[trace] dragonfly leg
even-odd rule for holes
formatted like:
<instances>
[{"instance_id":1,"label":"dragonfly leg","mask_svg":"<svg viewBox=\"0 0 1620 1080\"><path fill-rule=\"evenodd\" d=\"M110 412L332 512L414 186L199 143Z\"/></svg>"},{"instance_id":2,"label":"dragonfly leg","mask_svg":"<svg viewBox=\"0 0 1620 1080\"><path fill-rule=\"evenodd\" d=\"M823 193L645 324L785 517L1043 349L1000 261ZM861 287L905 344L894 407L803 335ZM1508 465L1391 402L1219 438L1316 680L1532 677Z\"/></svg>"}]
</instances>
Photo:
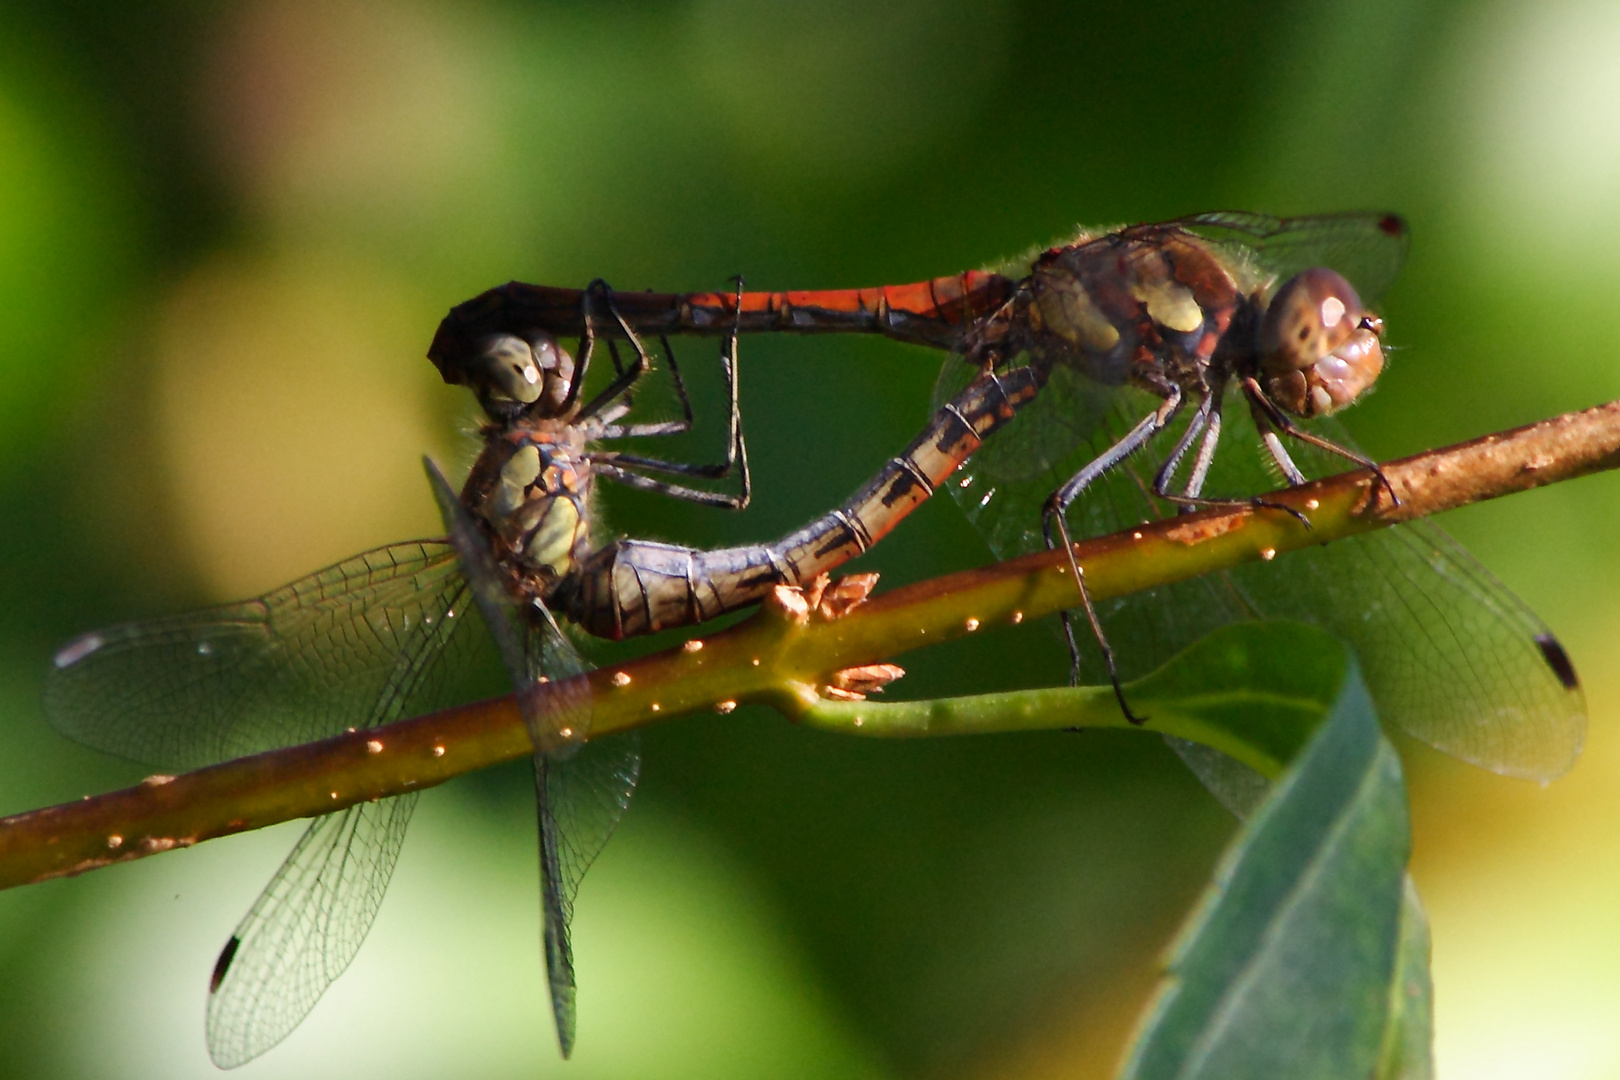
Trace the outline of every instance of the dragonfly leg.
<instances>
[{"instance_id":1,"label":"dragonfly leg","mask_svg":"<svg viewBox=\"0 0 1620 1080\"><path fill-rule=\"evenodd\" d=\"M1215 436L1218 440L1219 414L1213 403L1217 399L1206 391L1183 434L1177 441L1154 478L1152 488L1155 495L1178 503L1183 513L1191 509L1169 490L1177 470L1194 441L1204 435L1183 495L1188 498L1197 498L1208 466L1207 458L1212 457L1209 435L1205 433L1213 418Z\"/></svg>"},{"instance_id":2,"label":"dragonfly leg","mask_svg":"<svg viewBox=\"0 0 1620 1080\"><path fill-rule=\"evenodd\" d=\"M1216 394L1210 400L1210 408L1206 422L1207 430L1200 447L1183 493L1192 498L1200 497L1220 438L1222 422L1222 417L1220 404L1221 396Z\"/></svg>"},{"instance_id":3,"label":"dragonfly leg","mask_svg":"<svg viewBox=\"0 0 1620 1080\"><path fill-rule=\"evenodd\" d=\"M627 367L621 367L616 348L609 342L617 375L614 381L579 411L576 420L582 420L594 416L606 407L627 396L636 383L651 367L651 360L642 342L613 303L611 289L599 278L588 287L585 294L587 307L585 321L586 333L580 347L580 359L564 405L565 411L577 401L594 350L595 334L593 321L590 317L589 305L593 297L602 297L621 332L635 349L637 359Z\"/></svg>"},{"instance_id":4,"label":"dragonfly leg","mask_svg":"<svg viewBox=\"0 0 1620 1080\"><path fill-rule=\"evenodd\" d=\"M693 488L645 477L621 467L612 460L605 460L600 456L594 456L592 461L598 476L630 487L700 504L735 509L745 507L748 496L747 492L736 495ZM632 459L628 461L644 467L683 474L696 466L680 466L676 463L658 462L652 459Z\"/></svg>"},{"instance_id":5,"label":"dragonfly leg","mask_svg":"<svg viewBox=\"0 0 1620 1080\"><path fill-rule=\"evenodd\" d=\"M1114 654L1089 595L1082 570L1074 554L1074 547L1065 516L1060 514L1046 520L1048 527L1054 520L1076 582L1082 606L1103 658L1110 683L1121 711L1128 721L1139 726L1145 724L1150 718L1146 716L1139 716L1131 709L1118 676ZM1071 659L1070 685L1078 685L1080 676L1080 655L1069 609L1064 609L1059 614ZM1047 537L1048 547L1053 546L1049 530Z\"/></svg>"},{"instance_id":6,"label":"dragonfly leg","mask_svg":"<svg viewBox=\"0 0 1620 1080\"><path fill-rule=\"evenodd\" d=\"M693 429L695 418L683 377L680 372L673 347L667 335L660 334L659 339L670 368L672 379L682 411L682 420L624 425L613 424L627 409L619 410L610 415L603 414L604 427L597 437L603 439L662 436L685 433ZM721 346L721 364L727 380L731 414L728 446L741 437L736 386L736 340L740 327L743 278L739 275L734 279L737 283L734 324ZM729 452L726 465L709 467L720 471L711 475L727 476L736 453Z\"/></svg>"},{"instance_id":7,"label":"dragonfly leg","mask_svg":"<svg viewBox=\"0 0 1620 1080\"><path fill-rule=\"evenodd\" d=\"M591 312L592 299L595 290L599 287L604 290L608 288L602 280L598 279L580 293L581 320L583 328L575 353L577 358L573 377L559 412L565 415L576 406L594 354L596 335Z\"/></svg>"},{"instance_id":8,"label":"dragonfly leg","mask_svg":"<svg viewBox=\"0 0 1620 1080\"><path fill-rule=\"evenodd\" d=\"M751 479L740 412L739 385L739 354L738 349L744 281L740 273L736 278L736 312L731 333L725 341L722 351L722 361L727 381L728 403L728 433L726 467L728 472L734 461L740 466L740 506L747 506L751 496Z\"/></svg>"},{"instance_id":9,"label":"dragonfly leg","mask_svg":"<svg viewBox=\"0 0 1620 1080\"><path fill-rule=\"evenodd\" d=\"M1388 493L1396 506L1400 506L1400 500L1391 483L1377 462L1355 451L1299 427L1269 399L1253 376L1243 379L1242 386L1269 452L1293 485L1305 483L1305 478L1276 437L1277 432L1342 457L1372 472Z\"/></svg>"},{"instance_id":10,"label":"dragonfly leg","mask_svg":"<svg viewBox=\"0 0 1620 1080\"><path fill-rule=\"evenodd\" d=\"M694 416L672 345L667 336L660 334L659 338L683 413L682 419L677 420L621 425L615 423L619 418L629 413L633 404L633 393L625 392L616 405L597 414L597 418L604 424L599 438L651 437L687 433L694 427ZM622 375L625 370L620 360L615 341L609 340L609 346L616 373Z\"/></svg>"},{"instance_id":11,"label":"dragonfly leg","mask_svg":"<svg viewBox=\"0 0 1620 1080\"><path fill-rule=\"evenodd\" d=\"M726 378L729 402L726 460L717 464L678 463L634 455L602 452L591 455L592 462L605 467L602 474L629 485L707 504L736 509L745 509L751 499L751 478L740 414L738 349L743 281L740 275L735 279L737 288L734 325L722 344L721 361ZM621 467L643 468L666 473L719 479L729 477L734 467L740 472L740 491L734 496L669 485L648 487L660 483L646 478L629 479L632 475ZM605 428L601 438L675 434L689 429L693 414L678 374L676 379L686 420L664 424L631 425ZM673 351L668 354L673 366Z\"/></svg>"},{"instance_id":12,"label":"dragonfly leg","mask_svg":"<svg viewBox=\"0 0 1620 1080\"><path fill-rule=\"evenodd\" d=\"M1070 568L1075 577L1078 595L1102 654L1111 684L1125 716L1133 723L1142 724L1148 718L1136 716L1128 706L1119 680L1113 654L1085 585L1082 571L1075 556L1066 518L1067 510L1076 498L1101 476L1141 449L1174 418L1182 405L1182 391L1171 383L1164 387L1165 400L1161 406L1144 418L1125 436L1083 468L1049 497L1043 511L1043 529L1048 549L1056 548L1060 538L1067 555ZM1069 611L1064 609L1060 615L1071 660L1071 684L1079 682L1080 656Z\"/></svg>"},{"instance_id":13,"label":"dragonfly leg","mask_svg":"<svg viewBox=\"0 0 1620 1080\"><path fill-rule=\"evenodd\" d=\"M1264 508L1286 513L1298 520L1307 530L1311 527L1309 519L1301 512L1285 504L1261 498L1206 498L1201 494L1220 439L1222 421L1220 403L1224 395L1224 388L1218 388L1200 403L1201 416L1196 416L1188 428L1203 427L1203 436L1185 486L1179 493L1168 490L1173 477L1168 464L1155 479L1154 494L1173 503L1184 513L1202 509L1225 509ZM1292 482L1292 477L1299 472L1278 443L1275 450L1283 455L1279 463ZM1256 420L1262 433L1269 431L1264 422ZM1269 438L1275 442L1274 433Z\"/></svg>"}]
</instances>

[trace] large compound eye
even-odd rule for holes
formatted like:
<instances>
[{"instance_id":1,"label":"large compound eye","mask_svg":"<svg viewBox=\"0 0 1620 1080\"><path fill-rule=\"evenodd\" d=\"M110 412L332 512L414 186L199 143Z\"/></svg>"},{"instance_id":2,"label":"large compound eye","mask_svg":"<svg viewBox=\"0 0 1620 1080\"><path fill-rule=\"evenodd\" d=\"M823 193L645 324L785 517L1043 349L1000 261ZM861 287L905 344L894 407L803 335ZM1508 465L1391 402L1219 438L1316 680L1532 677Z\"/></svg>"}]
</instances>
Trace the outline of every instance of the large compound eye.
<instances>
[{"instance_id":1,"label":"large compound eye","mask_svg":"<svg viewBox=\"0 0 1620 1080\"><path fill-rule=\"evenodd\" d=\"M1325 268L1315 268L1296 275L1279 289L1264 317L1258 343L1265 393L1274 403L1291 414L1307 418L1330 414L1352 403L1377 380L1383 366L1382 321L1364 310L1354 288L1341 275Z\"/></svg>"},{"instance_id":2,"label":"large compound eye","mask_svg":"<svg viewBox=\"0 0 1620 1080\"><path fill-rule=\"evenodd\" d=\"M1312 268L1292 277L1277 292L1266 311L1258 343L1262 365L1267 373L1280 376L1289 371L1309 368L1345 344L1362 320L1361 301L1350 283L1334 271L1324 268Z\"/></svg>"},{"instance_id":3,"label":"large compound eye","mask_svg":"<svg viewBox=\"0 0 1620 1080\"><path fill-rule=\"evenodd\" d=\"M559 415L564 407L574 378L575 366L572 355L547 334L536 332L531 335L532 353L543 374L545 406L548 415Z\"/></svg>"},{"instance_id":4,"label":"large compound eye","mask_svg":"<svg viewBox=\"0 0 1620 1080\"><path fill-rule=\"evenodd\" d=\"M1265 374L1265 391L1272 401L1289 413L1306 418L1331 414L1356 401L1376 380L1382 371L1384 360L1381 338L1384 323L1376 316L1365 313L1342 345L1309 367Z\"/></svg>"},{"instance_id":5,"label":"large compound eye","mask_svg":"<svg viewBox=\"0 0 1620 1080\"><path fill-rule=\"evenodd\" d=\"M470 381L481 397L493 402L531 404L540 397L543 387L542 370L530 345L521 338L510 334L493 334L480 343L477 361Z\"/></svg>"}]
</instances>

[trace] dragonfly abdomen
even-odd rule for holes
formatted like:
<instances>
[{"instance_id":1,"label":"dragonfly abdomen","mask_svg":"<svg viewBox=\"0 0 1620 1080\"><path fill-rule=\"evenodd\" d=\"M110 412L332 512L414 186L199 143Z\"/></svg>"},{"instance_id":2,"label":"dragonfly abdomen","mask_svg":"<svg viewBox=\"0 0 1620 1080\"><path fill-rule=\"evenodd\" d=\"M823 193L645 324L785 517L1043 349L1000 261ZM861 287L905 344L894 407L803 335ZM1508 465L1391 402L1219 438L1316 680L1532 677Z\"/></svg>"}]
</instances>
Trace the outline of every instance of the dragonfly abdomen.
<instances>
[{"instance_id":1,"label":"dragonfly abdomen","mask_svg":"<svg viewBox=\"0 0 1620 1080\"><path fill-rule=\"evenodd\" d=\"M593 635L616 639L698 622L759 601L777 584L798 585L865 552L935 491L981 444L985 437L1011 420L1018 410L1034 398L1044 380L1036 367L1021 367L1006 373L982 375L936 413L922 433L841 506L774 543L701 551L663 543L623 539L595 554L586 562L567 601L568 615Z\"/></svg>"},{"instance_id":2,"label":"dragonfly abdomen","mask_svg":"<svg viewBox=\"0 0 1620 1080\"><path fill-rule=\"evenodd\" d=\"M683 333L720 336L730 333L786 332L805 333L874 332L902 341L945 348L954 347L964 327L1006 303L1017 286L1013 280L994 272L969 271L911 284L858 289L774 292L729 292L686 293L612 292L613 309L635 333L651 335ZM449 382L458 382L491 335L515 335L526 340L537 332L555 336L582 335L586 329L587 291L510 282L454 307L441 323L428 354ZM622 337L624 332L610 319L602 319L594 329L605 336Z\"/></svg>"}]
</instances>

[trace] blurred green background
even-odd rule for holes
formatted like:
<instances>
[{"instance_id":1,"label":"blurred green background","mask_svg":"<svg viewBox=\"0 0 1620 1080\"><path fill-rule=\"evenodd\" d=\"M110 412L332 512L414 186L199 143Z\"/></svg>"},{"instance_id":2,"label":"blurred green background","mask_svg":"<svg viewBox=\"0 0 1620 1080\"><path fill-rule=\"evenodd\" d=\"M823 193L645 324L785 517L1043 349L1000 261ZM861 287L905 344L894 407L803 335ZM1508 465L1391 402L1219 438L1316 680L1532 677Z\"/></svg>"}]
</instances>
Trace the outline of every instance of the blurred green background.
<instances>
[{"instance_id":1,"label":"blurred green background","mask_svg":"<svg viewBox=\"0 0 1620 1080\"><path fill-rule=\"evenodd\" d=\"M1371 451L1391 457L1620 396L1613 283L1620 279L1620 7L1600 2L1039 4L1021 2L453 4L416 0L256 0L226 4L11 0L0 16L0 811L20 810L135 781L144 771L60 741L39 714L40 676L54 646L76 631L254 593L371 545L435 531L419 454L467 462L472 411L422 357L446 308L503 280L699 290L745 272L751 287L811 288L907 281L984 264L1087 223L1151 220L1203 209L1399 209L1413 221L1413 257L1384 310L1397 351L1379 392L1346 419ZM541 978L529 781L513 766L428 793L373 935L309 1020L243 1077L440 1075L1014 1077L1106 1074L1152 984L1154 960L1206 877L1232 824L1155 739L1113 733L881 745L797 731L759 709L649 731L643 791L579 897L580 1038L574 1062L557 1061ZM1547 789L1486 776L1411 747L1419 882L1434 921L1439 1069L1444 1077L1620 1077L1620 739L1616 739L1620 485L1602 476L1452 515L1445 523L1558 630L1587 681L1594 727L1577 772ZM0 896L0 1076L211 1076L202 1041L204 990L214 955L297 835L296 824ZM883 341L744 341L744 406L759 494L740 516L613 490L603 496L612 529L706 545L776 537L845 496L920 426L939 357ZM1065 663L1055 636L1039 625L909 657L910 696L1058 681ZM924 507L866 562L892 585L985 561L985 549L946 501ZM719 452L717 381L703 341L685 347L707 426L689 444L693 457Z\"/></svg>"}]
</instances>

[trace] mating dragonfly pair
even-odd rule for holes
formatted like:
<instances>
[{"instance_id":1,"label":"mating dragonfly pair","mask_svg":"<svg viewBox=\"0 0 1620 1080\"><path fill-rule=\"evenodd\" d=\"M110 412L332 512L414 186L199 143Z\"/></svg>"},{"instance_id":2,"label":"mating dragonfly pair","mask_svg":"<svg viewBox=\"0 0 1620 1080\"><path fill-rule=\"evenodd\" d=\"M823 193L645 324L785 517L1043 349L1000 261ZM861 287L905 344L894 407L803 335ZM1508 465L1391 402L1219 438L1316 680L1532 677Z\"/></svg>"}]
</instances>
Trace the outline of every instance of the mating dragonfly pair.
<instances>
[{"instance_id":1,"label":"mating dragonfly pair","mask_svg":"<svg viewBox=\"0 0 1620 1080\"><path fill-rule=\"evenodd\" d=\"M1355 400L1383 368L1382 323L1362 306L1394 278L1407 241L1396 217L1210 215L1081 236L1005 272L975 271L903 287L794 293L627 294L506 284L450 311L428 353L448 382L471 387L487 415L482 451L459 496L428 466L449 537L370 551L247 603L84 635L59 652L47 689L47 711L60 731L90 745L171 768L187 768L380 724L440 707L472 636L459 630L476 605L506 661L536 752L545 954L563 1054L573 1043L575 984L567 929L578 882L626 807L640 770L633 735L592 741L582 661L552 615L610 639L698 622L758 601L776 584L801 584L865 551L944 483L1001 557L1131 526L1165 511L1253 497L1282 477L1292 484L1344 457L1374 469L1323 416ZM1548 779L1570 765L1584 736L1584 706L1568 660L1538 619L1436 528L1419 521L1086 609L1098 631L1091 647L1067 634L1074 657L1108 639L1119 645L1115 686L1225 622L1276 616L1308 620L1337 632L1357 648L1382 716L1437 747L1499 772ZM595 476L711 506L742 507L750 488L737 393L740 333L873 332L949 352L926 429L843 505L777 542L706 551L635 539L594 542L588 511ZM285 1038L354 956L386 888L416 796L404 795L317 818L232 937L213 972L208 1011L209 1052L221 1066L243 1063ZM693 418L667 336L716 335L730 399L726 460L697 466L602 449L599 442L688 431ZM683 418L663 423L628 423L634 388L652 365L643 337L661 337ZM585 376L604 338L615 368L608 388L584 401ZM1224 424L1245 429L1266 455L1215 454ZM733 496L653 476L721 479L737 472L741 491ZM1141 473L1138 451L1179 427L1163 461ZM1221 407L1232 389L1248 406L1229 418ZM578 335L577 361L558 339ZM1294 439L1303 468L1278 437Z\"/></svg>"}]
</instances>

